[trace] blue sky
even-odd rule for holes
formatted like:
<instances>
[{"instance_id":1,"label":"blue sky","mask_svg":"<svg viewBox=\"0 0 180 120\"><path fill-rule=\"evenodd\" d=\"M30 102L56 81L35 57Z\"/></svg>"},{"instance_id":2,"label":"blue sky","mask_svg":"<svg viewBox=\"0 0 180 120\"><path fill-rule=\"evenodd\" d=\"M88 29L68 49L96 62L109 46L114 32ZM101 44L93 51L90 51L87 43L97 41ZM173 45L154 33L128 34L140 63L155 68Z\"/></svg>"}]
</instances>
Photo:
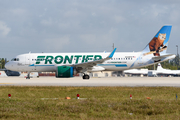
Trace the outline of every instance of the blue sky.
<instances>
[{"instance_id":1,"label":"blue sky","mask_svg":"<svg viewBox=\"0 0 180 120\"><path fill-rule=\"evenodd\" d=\"M61 0L33 0L29 1L25 0L18 0L14 1L8 0L0 0L0 40L1 44L0 51L0 57L5 57L9 59L19 54L27 53L30 51L34 53L39 52L95 52L112 51L113 42L118 52L123 52L142 51L162 26L166 24L172 24L172 29L169 44L167 52L176 54L177 50L176 45L180 45L180 41L178 35L180 35L180 1L176 0L163 0L165 1L155 0L148 1L142 0L138 0L134 1L128 0L78 0L67 0L69 1Z\"/></svg>"}]
</instances>

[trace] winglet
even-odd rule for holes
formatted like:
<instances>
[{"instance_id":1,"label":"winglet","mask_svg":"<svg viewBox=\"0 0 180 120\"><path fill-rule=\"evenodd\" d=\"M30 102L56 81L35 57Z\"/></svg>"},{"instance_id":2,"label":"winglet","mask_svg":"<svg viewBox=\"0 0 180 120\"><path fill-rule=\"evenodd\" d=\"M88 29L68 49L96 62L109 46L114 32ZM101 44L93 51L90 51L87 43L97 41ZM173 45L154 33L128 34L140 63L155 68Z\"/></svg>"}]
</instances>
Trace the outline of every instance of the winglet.
<instances>
[{"instance_id":1,"label":"winglet","mask_svg":"<svg viewBox=\"0 0 180 120\"><path fill-rule=\"evenodd\" d=\"M112 58L116 50L116 48L115 48L108 57L111 58Z\"/></svg>"}]
</instances>

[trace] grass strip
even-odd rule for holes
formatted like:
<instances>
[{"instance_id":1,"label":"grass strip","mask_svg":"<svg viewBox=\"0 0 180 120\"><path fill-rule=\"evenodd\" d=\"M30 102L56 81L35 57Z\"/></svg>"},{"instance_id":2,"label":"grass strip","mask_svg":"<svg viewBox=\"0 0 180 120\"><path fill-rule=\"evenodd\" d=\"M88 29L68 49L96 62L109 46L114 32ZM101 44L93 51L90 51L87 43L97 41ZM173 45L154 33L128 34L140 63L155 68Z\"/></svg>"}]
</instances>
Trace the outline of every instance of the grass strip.
<instances>
[{"instance_id":1,"label":"grass strip","mask_svg":"<svg viewBox=\"0 0 180 120\"><path fill-rule=\"evenodd\" d=\"M176 94L180 96L180 88L172 87L28 87L6 86L0 86L0 119L104 119L166 119L180 119L180 104L179 97L176 101ZM80 98L88 98L79 100L75 99L77 94L80 94ZM67 96L72 98L69 100L64 99ZM8 98L8 94L11 94L11 98ZM130 100L130 94L132 94L132 100ZM148 97L152 99L145 99ZM47 99L41 99L43 98L49 98Z\"/></svg>"}]
</instances>

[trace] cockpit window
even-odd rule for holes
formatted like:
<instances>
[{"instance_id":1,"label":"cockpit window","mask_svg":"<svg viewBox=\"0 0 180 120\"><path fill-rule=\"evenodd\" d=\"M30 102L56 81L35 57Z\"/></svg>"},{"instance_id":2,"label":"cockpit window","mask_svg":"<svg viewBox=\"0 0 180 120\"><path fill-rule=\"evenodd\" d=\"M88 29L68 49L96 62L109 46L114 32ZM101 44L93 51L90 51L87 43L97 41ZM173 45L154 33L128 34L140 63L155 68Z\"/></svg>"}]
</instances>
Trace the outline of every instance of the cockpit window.
<instances>
[{"instance_id":1,"label":"cockpit window","mask_svg":"<svg viewBox=\"0 0 180 120\"><path fill-rule=\"evenodd\" d=\"M15 58L14 58L10 61L14 61Z\"/></svg>"},{"instance_id":2,"label":"cockpit window","mask_svg":"<svg viewBox=\"0 0 180 120\"><path fill-rule=\"evenodd\" d=\"M19 61L19 58L14 58L10 61Z\"/></svg>"}]
</instances>

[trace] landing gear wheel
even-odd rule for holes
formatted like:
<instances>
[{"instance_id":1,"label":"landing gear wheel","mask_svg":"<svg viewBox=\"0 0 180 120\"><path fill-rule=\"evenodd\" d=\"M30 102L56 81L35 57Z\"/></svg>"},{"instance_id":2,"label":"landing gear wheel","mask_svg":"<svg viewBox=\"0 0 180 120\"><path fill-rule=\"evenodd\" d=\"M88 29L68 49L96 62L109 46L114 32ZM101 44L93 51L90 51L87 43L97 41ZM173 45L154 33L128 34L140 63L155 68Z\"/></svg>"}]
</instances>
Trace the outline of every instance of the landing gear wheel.
<instances>
[{"instance_id":1,"label":"landing gear wheel","mask_svg":"<svg viewBox=\"0 0 180 120\"><path fill-rule=\"evenodd\" d=\"M89 75L85 74L84 74L82 78L85 79L89 79Z\"/></svg>"}]
</instances>

